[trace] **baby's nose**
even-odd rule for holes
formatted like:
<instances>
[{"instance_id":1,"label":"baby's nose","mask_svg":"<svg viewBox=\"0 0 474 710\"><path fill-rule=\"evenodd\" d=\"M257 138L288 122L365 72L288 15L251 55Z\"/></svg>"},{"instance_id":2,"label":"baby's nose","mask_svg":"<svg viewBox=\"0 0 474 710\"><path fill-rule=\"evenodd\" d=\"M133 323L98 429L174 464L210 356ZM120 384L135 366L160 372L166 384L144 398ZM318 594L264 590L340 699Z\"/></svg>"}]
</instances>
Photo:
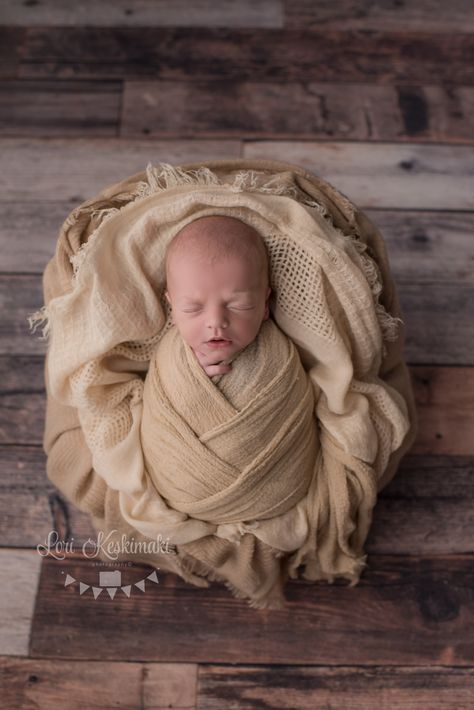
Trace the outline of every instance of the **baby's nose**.
<instances>
[{"instance_id":1,"label":"baby's nose","mask_svg":"<svg viewBox=\"0 0 474 710\"><path fill-rule=\"evenodd\" d=\"M228 324L228 318L226 313L223 308L214 308L209 311L207 320L208 322L208 326L213 328L226 327Z\"/></svg>"}]
</instances>

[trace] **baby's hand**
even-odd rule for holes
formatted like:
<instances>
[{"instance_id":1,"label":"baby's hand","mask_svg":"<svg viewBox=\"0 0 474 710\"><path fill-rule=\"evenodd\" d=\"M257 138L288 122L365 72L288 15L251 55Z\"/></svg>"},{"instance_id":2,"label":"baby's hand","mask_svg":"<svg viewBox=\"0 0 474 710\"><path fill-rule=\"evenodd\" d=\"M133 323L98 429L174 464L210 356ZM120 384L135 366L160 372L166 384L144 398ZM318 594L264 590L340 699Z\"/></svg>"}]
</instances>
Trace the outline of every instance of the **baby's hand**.
<instances>
[{"instance_id":1,"label":"baby's hand","mask_svg":"<svg viewBox=\"0 0 474 710\"><path fill-rule=\"evenodd\" d=\"M199 351L195 351L196 356L198 360L205 372L209 377L216 375L225 374L231 371L233 365L222 362L214 362L211 360L215 360L215 357L209 356Z\"/></svg>"},{"instance_id":2,"label":"baby's hand","mask_svg":"<svg viewBox=\"0 0 474 710\"><path fill-rule=\"evenodd\" d=\"M209 377L216 375L224 374L228 373L232 368L232 364L218 363L216 364L212 364L207 366L203 366L204 370Z\"/></svg>"}]
</instances>

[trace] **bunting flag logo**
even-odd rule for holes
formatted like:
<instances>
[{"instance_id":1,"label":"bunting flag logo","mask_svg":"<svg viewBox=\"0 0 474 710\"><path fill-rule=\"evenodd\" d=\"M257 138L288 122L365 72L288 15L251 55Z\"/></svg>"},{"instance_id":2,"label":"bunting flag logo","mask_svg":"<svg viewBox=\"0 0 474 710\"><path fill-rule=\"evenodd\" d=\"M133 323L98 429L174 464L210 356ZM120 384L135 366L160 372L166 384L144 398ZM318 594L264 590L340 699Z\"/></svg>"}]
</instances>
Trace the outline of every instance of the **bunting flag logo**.
<instances>
[{"instance_id":1,"label":"bunting flag logo","mask_svg":"<svg viewBox=\"0 0 474 710\"><path fill-rule=\"evenodd\" d=\"M64 588L77 583L80 595L85 594L90 588L94 599L98 598L105 589L112 600L119 590L129 598L132 592L136 588L145 594L147 580L155 584L159 584L159 582L156 570L133 584L122 585L121 573L119 569L112 571L103 571L99 572L99 582L98 586L87 584L67 573L64 583Z\"/></svg>"}]
</instances>

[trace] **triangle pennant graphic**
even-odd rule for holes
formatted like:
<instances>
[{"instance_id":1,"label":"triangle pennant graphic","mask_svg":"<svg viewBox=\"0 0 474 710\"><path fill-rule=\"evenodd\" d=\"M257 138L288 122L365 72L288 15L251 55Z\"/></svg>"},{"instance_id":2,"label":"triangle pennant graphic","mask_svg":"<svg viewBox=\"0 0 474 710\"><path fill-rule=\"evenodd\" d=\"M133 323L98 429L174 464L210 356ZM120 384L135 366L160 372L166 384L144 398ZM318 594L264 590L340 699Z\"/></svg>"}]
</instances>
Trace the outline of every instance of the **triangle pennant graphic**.
<instances>
[{"instance_id":1,"label":"triangle pennant graphic","mask_svg":"<svg viewBox=\"0 0 474 710\"><path fill-rule=\"evenodd\" d=\"M158 578L157 577L156 571L153 572L146 578L158 584L159 582Z\"/></svg>"},{"instance_id":2,"label":"triangle pennant graphic","mask_svg":"<svg viewBox=\"0 0 474 710\"><path fill-rule=\"evenodd\" d=\"M142 591L144 592L145 590L145 581L144 579L139 581L134 585L137 587Z\"/></svg>"},{"instance_id":3,"label":"triangle pennant graphic","mask_svg":"<svg viewBox=\"0 0 474 710\"><path fill-rule=\"evenodd\" d=\"M64 585L65 587L75 582L77 580L67 573L66 578Z\"/></svg>"},{"instance_id":4,"label":"triangle pennant graphic","mask_svg":"<svg viewBox=\"0 0 474 710\"><path fill-rule=\"evenodd\" d=\"M91 586L80 581L79 587L81 588L79 590L81 595Z\"/></svg>"}]
</instances>

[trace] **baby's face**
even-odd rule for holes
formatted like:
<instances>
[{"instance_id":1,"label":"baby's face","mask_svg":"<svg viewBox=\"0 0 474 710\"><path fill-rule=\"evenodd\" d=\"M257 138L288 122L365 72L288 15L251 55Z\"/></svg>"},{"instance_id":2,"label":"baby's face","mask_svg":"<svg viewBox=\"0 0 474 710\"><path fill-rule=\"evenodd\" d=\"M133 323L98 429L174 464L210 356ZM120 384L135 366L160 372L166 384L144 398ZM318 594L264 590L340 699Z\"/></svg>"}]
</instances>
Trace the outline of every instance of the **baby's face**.
<instances>
[{"instance_id":1,"label":"baby's face","mask_svg":"<svg viewBox=\"0 0 474 710\"><path fill-rule=\"evenodd\" d=\"M174 257L170 266L165 295L172 307L173 321L185 341L195 352L210 358L211 362L218 362L232 356L253 341L259 332L262 322L269 317L268 299L272 289L262 282L258 265L239 255L223 257L213 264L206 263L204 259L198 259L192 254L181 254Z\"/></svg>"}]
</instances>

